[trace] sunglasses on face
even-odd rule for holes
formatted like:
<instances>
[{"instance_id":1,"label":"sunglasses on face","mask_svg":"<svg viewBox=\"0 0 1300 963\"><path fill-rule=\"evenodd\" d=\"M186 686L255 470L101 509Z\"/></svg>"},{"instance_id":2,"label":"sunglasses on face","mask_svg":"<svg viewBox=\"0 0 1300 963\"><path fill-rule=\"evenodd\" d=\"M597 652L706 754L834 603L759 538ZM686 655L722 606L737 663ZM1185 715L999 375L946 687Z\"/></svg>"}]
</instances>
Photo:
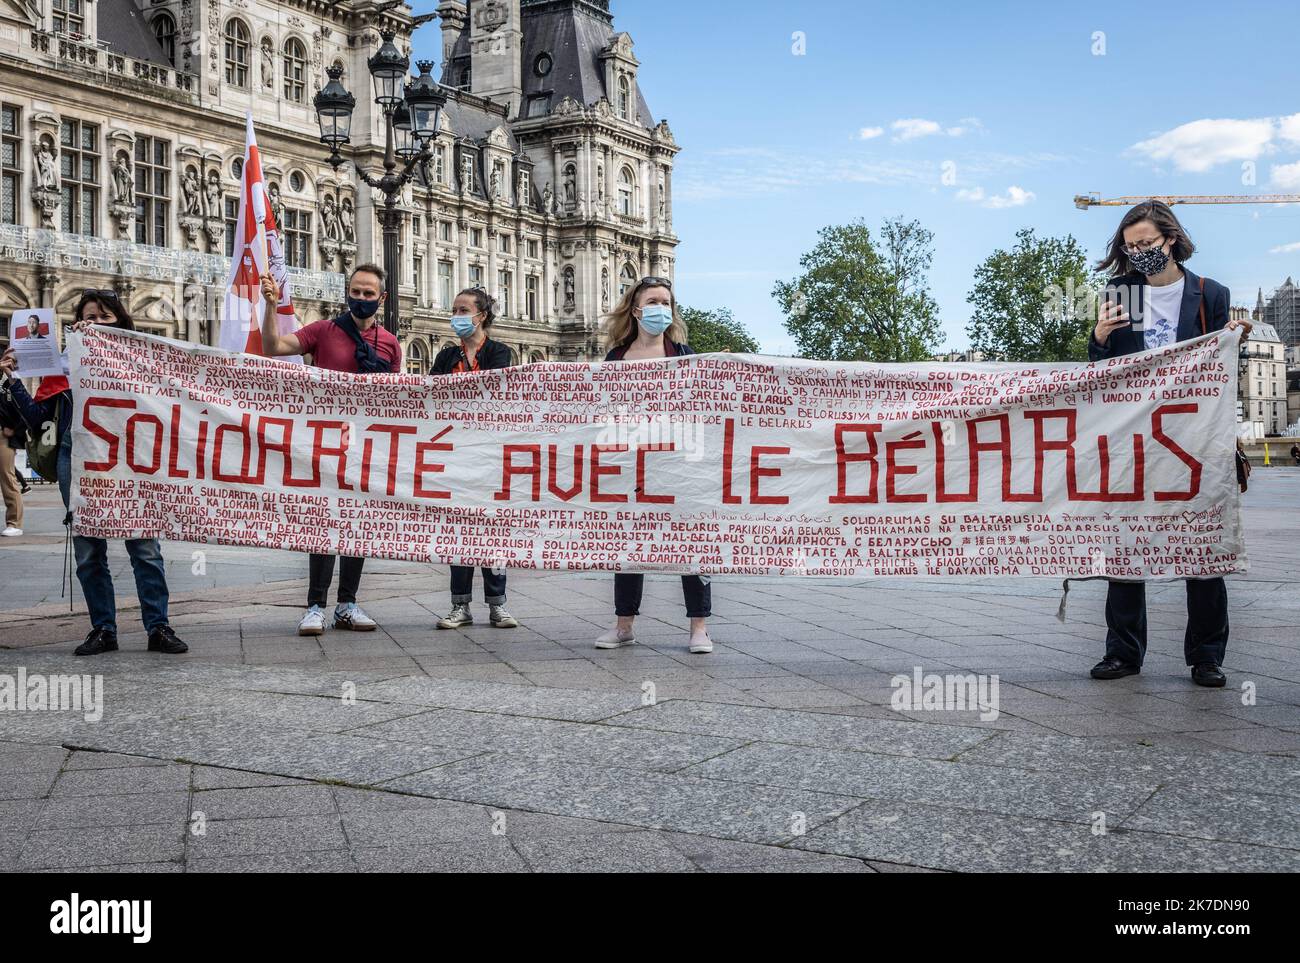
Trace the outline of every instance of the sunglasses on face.
<instances>
[{"instance_id":1,"label":"sunglasses on face","mask_svg":"<svg viewBox=\"0 0 1300 963\"><path fill-rule=\"evenodd\" d=\"M652 277L645 277L638 283L638 289L649 287L664 287L671 290L672 284L669 279L661 277Z\"/></svg>"}]
</instances>

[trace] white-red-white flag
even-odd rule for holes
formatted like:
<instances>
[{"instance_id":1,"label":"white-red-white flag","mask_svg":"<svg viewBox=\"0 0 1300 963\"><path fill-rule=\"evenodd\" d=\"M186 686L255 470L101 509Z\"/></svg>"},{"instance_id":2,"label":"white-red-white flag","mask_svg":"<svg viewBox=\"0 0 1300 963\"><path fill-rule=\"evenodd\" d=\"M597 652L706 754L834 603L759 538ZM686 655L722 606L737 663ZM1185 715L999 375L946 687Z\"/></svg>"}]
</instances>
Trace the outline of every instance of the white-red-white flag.
<instances>
[{"instance_id":1,"label":"white-red-white flag","mask_svg":"<svg viewBox=\"0 0 1300 963\"><path fill-rule=\"evenodd\" d=\"M279 285L280 297L276 312L280 334L293 334L297 327L279 228L268 199L250 110L246 117L247 130L241 194L230 272L220 325L219 347L229 351L262 354L261 323L263 309L260 278L268 272ZM302 361L299 356L284 360Z\"/></svg>"}]
</instances>

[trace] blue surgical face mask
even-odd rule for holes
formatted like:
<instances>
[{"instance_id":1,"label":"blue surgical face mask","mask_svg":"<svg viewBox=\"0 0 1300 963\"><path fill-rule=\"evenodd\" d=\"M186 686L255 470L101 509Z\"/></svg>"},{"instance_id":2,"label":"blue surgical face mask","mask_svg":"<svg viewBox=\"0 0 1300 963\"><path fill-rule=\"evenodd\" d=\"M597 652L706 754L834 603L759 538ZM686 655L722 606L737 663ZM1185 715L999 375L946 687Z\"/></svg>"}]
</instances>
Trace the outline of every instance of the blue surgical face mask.
<instances>
[{"instance_id":1,"label":"blue surgical face mask","mask_svg":"<svg viewBox=\"0 0 1300 963\"><path fill-rule=\"evenodd\" d=\"M463 340L471 336L476 328L472 315L453 315L451 319L451 325L456 335Z\"/></svg>"},{"instance_id":2,"label":"blue surgical face mask","mask_svg":"<svg viewBox=\"0 0 1300 963\"><path fill-rule=\"evenodd\" d=\"M378 311L380 304L379 299L361 299L349 297L347 300L348 308L353 317L362 320L370 318Z\"/></svg>"},{"instance_id":3,"label":"blue surgical face mask","mask_svg":"<svg viewBox=\"0 0 1300 963\"><path fill-rule=\"evenodd\" d=\"M650 334L658 335L663 333L672 325L673 315L671 307L664 305L648 305L643 308L639 323L642 328Z\"/></svg>"}]
</instances>

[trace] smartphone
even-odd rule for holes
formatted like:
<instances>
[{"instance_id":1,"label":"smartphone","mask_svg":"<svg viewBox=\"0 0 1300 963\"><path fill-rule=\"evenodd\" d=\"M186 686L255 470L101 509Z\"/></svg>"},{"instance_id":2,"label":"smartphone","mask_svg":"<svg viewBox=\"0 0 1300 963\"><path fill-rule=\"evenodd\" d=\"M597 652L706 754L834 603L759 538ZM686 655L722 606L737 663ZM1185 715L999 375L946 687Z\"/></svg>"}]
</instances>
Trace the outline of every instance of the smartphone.
<instances>
[{"instance_id":1,"label":"smartphone","mask_svg":"<svg viewBox=\"0 0 1300 963\"><path fill-rule=\"evenodd\" d=\"M1144 332L1143 317L1141 302L1141 285L1119 285L1109 284L1104 288L1102 298L1104 304L1119 303L1128 313L1129 326L1127 330L1140 334Z\"/></svg>"}]
</instances>

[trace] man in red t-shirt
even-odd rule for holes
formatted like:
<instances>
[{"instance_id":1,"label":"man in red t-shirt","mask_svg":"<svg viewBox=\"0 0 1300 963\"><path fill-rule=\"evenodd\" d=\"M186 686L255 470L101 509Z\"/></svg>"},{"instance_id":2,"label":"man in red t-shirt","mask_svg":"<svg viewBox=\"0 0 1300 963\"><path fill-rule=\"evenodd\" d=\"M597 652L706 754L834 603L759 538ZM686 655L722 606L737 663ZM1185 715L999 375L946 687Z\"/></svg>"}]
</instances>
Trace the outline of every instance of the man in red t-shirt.
<instances>
[{"instance_id":1,"label":"man in red t-shirt","mask_svg":"<svg viewBox=\"0 0 1300 963\"><path fill-rule=\"evenodd\" d=\"M264 276L261 283L265 308L261 330L263 353L268 357L310 354L317 367L350 373L399 372L401 363L401 347L396 337L376 321L385 300L383 268L372 264L356 266L348 281L347 311L335 319L322 319L299 329L294 334L280 335L276 315L280 289L271 276ZM338 598L333 621L333 627L358 631L374 631L378 625L356 604L364 558L342 557ZM310 554L308 608L299 625L299 636L321 635L325 627L325 607L335 565L334 555Z\"/></svg>"}]
</instances>

